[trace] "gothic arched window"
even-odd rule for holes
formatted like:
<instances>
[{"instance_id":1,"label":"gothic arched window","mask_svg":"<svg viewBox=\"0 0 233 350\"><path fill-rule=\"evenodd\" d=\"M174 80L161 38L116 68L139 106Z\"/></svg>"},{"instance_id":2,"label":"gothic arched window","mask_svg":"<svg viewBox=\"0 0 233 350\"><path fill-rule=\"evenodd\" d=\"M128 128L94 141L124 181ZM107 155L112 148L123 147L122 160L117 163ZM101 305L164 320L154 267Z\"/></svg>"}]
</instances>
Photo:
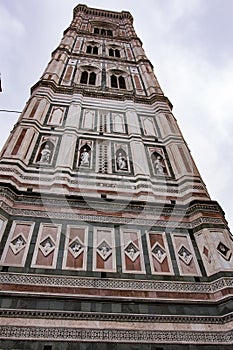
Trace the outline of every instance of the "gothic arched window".
<instances>
[{"instance_id":1,"label":"gothic arched window","mask_svg":"<svg viewBox=\"0 0 233 350\"><path fill-rule=\"evenodd\" d=\"M97 56L98 52L98 48L99 47L95 46L88 45L86 49L86 53L92 54L96 54Z\"/></svg>"},{"instance_id":2,"label":"gothic arched window","mask_svg":"<svg viewBox=\"0 0 233 350\"><path fill-rule=\"evenodd\" d=\"M115 57L121 58L120 57L120 52L117 48L115 51Z\"/></svg>"},{"instance_id":3,"label":"gothic arched window","mask_svg":"<svg viewBox=\"0 0 233 350\"><path fill-rule=\"evenodd\" d=\"M109 36L113 36L113 34L112 30L107 30L107 35Z\"/></svg>"},{"instance_id":4,"label":"gothic arched window","mask_svg":"<svg viewBox=\"0 0 233 350\"><path fill-rule=\"evenodd\" d=\"M114 58L114 51L111 47L109 50L109 56L113 56Z\"/></svg>"},{"instance_id":5,"label":"gothic arched window","mask_svg":"<svg viewBox=\"0 0 233 350\"><path fill-rule=\"evenodd\" d=\"M80 83L83 84L95 85L96 81L96 73L92 71L93 72L83 71L81 75Z\"/></svg>"},{"instance_id":6,"label":"gothic arched window","mask_svg":"<svg viewBox=\"0 0 233 350\"><path fill-rule=\"evenodd\" d=\"M114 73L112 76L111 74L111 87L116 88L122 89L126 89L126 86L125 79L122 75L118 76L117 77Z\"/></svg>"},{"instance_id":7,"label":"gothic arched window","mask_svg":"<svg viewBox=\"0 0 233 350\"><path fill-rule=\"evenodd\" d=\"M86 71L82 72L80 82L82 84L87 84L88 80L88 73L89 72Z\"/></svg>"},{"instance_id":8,"label":"gothic arched window","mask_svg":"<svg viewBox=\"0 0 233 350\"><path fill-rule=\"evenodd\" d=\"M95 34L99 34L99 28L94 28L94 32Z\"/></svg>"},{"instance_id":9,"label":"gothic arched window","mask_svg":"<svg viewBox=\"0 0 233 350\"><path fill-rule=\"evenodd\" d=\"M119 80L118 78L119 84L119 88L122 89L126 89L126 87L125 80L123 76L119 76Z\"/></svg>"},{"instance_id":10,"label":"gothic arched window","mask_svg":"<svg viewBox=\"0 0 233 350\"><path fill-rule=\"evenodd\" d=\"M118 84L117 77L113 74L111 77L111 87L118 88Z\"/></svg>"}]
</instances>

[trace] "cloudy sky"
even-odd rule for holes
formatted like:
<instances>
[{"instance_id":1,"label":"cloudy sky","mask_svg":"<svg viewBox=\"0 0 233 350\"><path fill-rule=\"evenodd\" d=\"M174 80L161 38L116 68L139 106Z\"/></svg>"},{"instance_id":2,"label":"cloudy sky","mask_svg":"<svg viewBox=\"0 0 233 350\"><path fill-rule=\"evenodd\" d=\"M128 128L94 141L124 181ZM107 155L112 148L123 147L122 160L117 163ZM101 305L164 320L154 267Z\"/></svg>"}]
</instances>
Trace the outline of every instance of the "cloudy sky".
<instances>
[{"instance_id":1,"label":"cloudy sky","mask_svg":"<svg viewBox=\"0 0 233 350\"><path fill-rule=\"evenodd\" d=\"M147 0L143 1L127 0L108 1L104 0L80 1L88 6L118 11L127 10L134 16L136 32L144 44L144 48L155 69L156 74L164 92L168 96L174 107L173 111L212 198L218 201L226 213L226 217L233 232L233 191L232 187L233 165L233 25L232 17L233 9L233 0ZM3 91L0 95L0 109L21 111L30 95L30 87L36 83L42 74L50 58L51 52L58 46L64 30L68 27L71 21L73 8L80 2L72 0L0 0L0 67ZM15 113L0 112L0 147L2 147L8 135L19 115Z\"/></svg>"}]
</instances>

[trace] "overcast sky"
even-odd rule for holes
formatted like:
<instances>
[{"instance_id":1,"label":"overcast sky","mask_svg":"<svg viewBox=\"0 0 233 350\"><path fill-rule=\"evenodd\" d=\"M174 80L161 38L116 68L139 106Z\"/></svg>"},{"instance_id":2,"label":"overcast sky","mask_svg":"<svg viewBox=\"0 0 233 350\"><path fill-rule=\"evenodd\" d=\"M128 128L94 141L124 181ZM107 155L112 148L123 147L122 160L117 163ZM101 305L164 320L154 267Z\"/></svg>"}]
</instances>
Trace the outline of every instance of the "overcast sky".
<instances>
[{"instance_id":1,"label":"overcast sky","mask_svg":"<svg viewBox=\"0 0 233 350\"><path fill-rule=\"evenodd\" d=\"M204 181L213 200L217 200L226 213L226 217L233 231L233 191L232 187L233 165L233 31L233 0L150 0L138 1L132 0L102 1L89 0L81 2L91 7L120 11L124 9L130 11L134 18L135 29L144 44L144 48L148 57L154 66L155 72L164 92L174 106L173 112L176 117ZM0 109L21 111L30 95L30 89L40 78L50 58L51 53L58 45L62 37L63 32L71 22L73 9L79 2L72 0L0 0L0 67L3 91L0 95ZM0 131L0 147L2 147L8 135L19 115L15 113L0 113L1 126Z\"/></svg>"}]
</instances>

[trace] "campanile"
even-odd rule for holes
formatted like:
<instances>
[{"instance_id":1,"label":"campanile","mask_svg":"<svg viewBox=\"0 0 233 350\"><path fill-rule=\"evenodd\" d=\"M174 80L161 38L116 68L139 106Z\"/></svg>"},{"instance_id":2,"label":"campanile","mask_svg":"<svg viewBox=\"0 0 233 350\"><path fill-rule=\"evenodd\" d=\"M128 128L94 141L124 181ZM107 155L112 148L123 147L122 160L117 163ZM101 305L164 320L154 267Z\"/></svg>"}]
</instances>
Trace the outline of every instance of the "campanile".
<instances>
[{"instance_id":1,"label":"campanile","mask_svg":"<svg viewBox=\"0 0 233 350\"><path fill-rule=\"evenodd\" d=\"M1 153L0 164L0 310L1 314L0 349L35 350L150 350L231 349L233 333L233 277L233 242L223 211L217 202L211 199L172 112L172 104L164 94L133 25L132 15L127 11L115 12L92 8L80 4L74 8L72 22L64 32L61 42L51 55L51 59L41 77L31 89L31 94Z\"/></svg>"}]
</instances>

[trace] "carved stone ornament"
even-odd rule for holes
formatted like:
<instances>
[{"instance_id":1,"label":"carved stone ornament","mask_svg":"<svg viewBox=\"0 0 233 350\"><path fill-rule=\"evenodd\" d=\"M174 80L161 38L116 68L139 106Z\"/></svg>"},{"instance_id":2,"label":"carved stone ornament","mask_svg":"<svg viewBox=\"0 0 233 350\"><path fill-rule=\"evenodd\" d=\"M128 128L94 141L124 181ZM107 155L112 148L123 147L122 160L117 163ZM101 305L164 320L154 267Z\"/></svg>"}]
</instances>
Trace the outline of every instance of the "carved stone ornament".
<instances>
[{"instance_id":1,"label":"carved stone ornament","mask_svg":"<svg viewBox=\"0 0 233 350\"><path fill-rule=\"evenodd\" d=\"M26 240L24 236L23 237L23 233L20 233L10 242L10 246L12 250L15 255L19 253L22 249L24 249L26 244Z\"/></svg>"},{"instance_id":2,"label":"carved stone ornament","mask_svg":"<svg viewBox=\"0 0 233 350\"><path fill-rule=\"evenodd\" d=\"M104 240L103 239L99 245L98 244L97 251L99 255L100 255L103 260L107 260L112 253L112 249L108 243Z\"/></svg>"},{"instance_id":3,"label":"carved stone ornament","mask_svg":"<svg viewBox=\"0 0 233 350\"><path fill-rule=\"evenodd\" d=\"M187 265L189 265L193 257L190 251L183 245L181 246L180 247L178 251L178 255L181 260Z\"/></svg>"},{"instance_id":4,"label":"carved stone ornament","mask_svg":"<svg viewBox=\"0 0 233 350\"><path fill-rule=\"evenodd\" d=\"M157 259L159 263L162 263L166 257L167 256L166 252L162 246L157 242L153 245L152 250L152 255Z\"/></svg>"},{"instance_id":5,"label":"carved stone ornament","mask_svg":"<svg viewBox=\"0 0 233 350\"><path fill-rule=\"evenodd\" d=\"M83 246L79 240L78 237L75 237L71 242L69 245L69 250L71 254L72 254L74 258L76 258L84 251L84 247Z\"/></svg>"},{"instance_id":6,"label":"carved stone ornament","mask_svg":"<svg viewBox=\"0 0 233 350\"><path fill-rule=\"evenodd\" d=\"M55 248L55 244L51 236L47 236L40 244L39 247L45 257L49 255Z\"/></svg>"},{"instance_id":7,"label":"carved stone ornament","mask_svg":"<svg viewBox=\"0 0 233 350\"><path fill-rule=\"evenodd\" d=\"M206 258L209 264L212 262L211 255L210 251L209 250L205 245L203 248L203 254Z\"/></svg>"},{"instance_id":8,"label":"carved stone ornament","mask_svg":"<svg viewBox=\"0 0 233 350\"><path fill-rule=\"evenodd\" d=\"M224 244L220 241L217 247L217 250L218 252L225 260L229 261L232 255L232 251Z\"/></svg>"},{"instance_id":9,"label":"carved stone ornament","mask_svg":"<svg viewBox=\"0 0 233 350\"><path fill-rule=\"evenodd\" d=\"M125 253L129 258L132 262L134 262L140 254L138 247L131 241L132 242L129 242L125 249Z\"/></svg>"}]
</instances>

